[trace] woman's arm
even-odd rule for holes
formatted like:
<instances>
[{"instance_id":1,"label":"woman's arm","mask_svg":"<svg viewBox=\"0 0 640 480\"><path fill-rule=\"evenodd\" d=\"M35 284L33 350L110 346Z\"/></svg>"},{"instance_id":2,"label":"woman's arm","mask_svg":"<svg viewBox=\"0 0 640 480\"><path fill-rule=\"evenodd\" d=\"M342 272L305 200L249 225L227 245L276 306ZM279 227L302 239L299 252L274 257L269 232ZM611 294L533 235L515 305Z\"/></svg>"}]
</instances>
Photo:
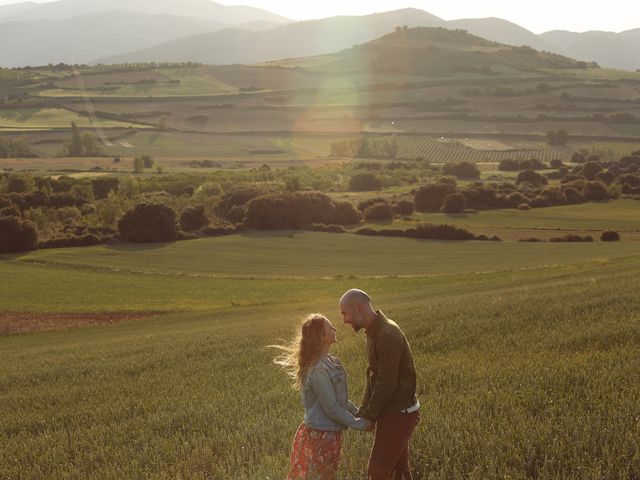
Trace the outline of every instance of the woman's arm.
<instances>
[{"instance_id":1,"label":"woman's arm","mask_svg":"<svg viewBox=\"0 0 640 480\"><path fill-rule=\"evenodd\" d=\"M342 424L358 430L365 430L368 426L368 422L364 419L357 418L351 413L342 407L339 403L337 399L334 387L327 372L323 369L317 369L310 374L309 382L311 387L318 397L321 404L322 408L327 415L334 420Z\"/></svg>"}]
</instances>

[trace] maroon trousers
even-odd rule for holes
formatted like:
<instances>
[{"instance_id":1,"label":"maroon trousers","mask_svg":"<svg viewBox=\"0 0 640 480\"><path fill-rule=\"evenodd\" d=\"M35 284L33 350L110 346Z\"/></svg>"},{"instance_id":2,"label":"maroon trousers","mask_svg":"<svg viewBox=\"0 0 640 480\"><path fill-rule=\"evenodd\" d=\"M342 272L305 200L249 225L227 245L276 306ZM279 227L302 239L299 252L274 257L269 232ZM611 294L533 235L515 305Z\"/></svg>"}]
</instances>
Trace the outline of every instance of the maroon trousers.
<instances>
[{"instance_id":1,"label":"maroon trousers","mask_svg":"<svg viewBox=\"0 0 640 480\"><path fill-rule=\"evenodd\" d=\"M368 466L368 480L412 480L409 463L409 442L420 416L418 411L412 413L387 413L380 416L376 423L374 443L371 453Z\"/></svg>"}]
</instances>

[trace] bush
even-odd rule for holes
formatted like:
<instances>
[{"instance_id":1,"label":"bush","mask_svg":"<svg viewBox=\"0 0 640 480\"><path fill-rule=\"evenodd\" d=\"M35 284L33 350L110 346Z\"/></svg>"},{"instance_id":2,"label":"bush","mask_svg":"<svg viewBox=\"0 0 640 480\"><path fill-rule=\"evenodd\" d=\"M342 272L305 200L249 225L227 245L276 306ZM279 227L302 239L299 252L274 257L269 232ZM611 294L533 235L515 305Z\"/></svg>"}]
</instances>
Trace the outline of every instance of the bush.
<instances>
[{"instance_id":1,"label":"bush","mask_svg":"<svg viewBox=\"0 0 640 480\"><path fill-rule=\"evenodd\" d=\"M394 213L393 207L389 203L385 202L383 203L377 203L367 208L364 213L364 216L367 221L388 221L393 219Z\"/></svg>"},{"instance_id":2,"label":"bush","mask_svg":"<svg viewBox=\"0 0 640 480\"><path fill-rule=\"evenodd\" d=\"M438 225L432 224L421 224L413 228L404 230L398 229L394 230L388 229L375 230L367 228L360 229L354 232L355 234L371 236L394 237L404 237L422 239L449 240L470 240L489 239L485 237L481 238L468 230L445 224ZM501 240L494 236L491 240L496 241Z\"/></svg>"},{"instance_id":3,"label":"bush","mask_svg":"<svg viewBox=\"0 0 640 480\"><path fill-rule=\"evenodd\" d=\"M535 186L548 185L548 179L544 176L533 170L525 170L518 174L516 183L519 184L525 182Z\"/></svg>"},{"instance_id":4,"label":"bush","mask_svg":"<svg viewBox=\"0 0 640 480\"><path fill-rule=\"evenodd\" d=\"M475 179L480 177L480 171L474 163L470 162L463 161L450 164L445 164L443 168L443 173L446 175L452 175L458 178L470 178Z\"/></svg>"},{"instance_id":5,"label":"bush","mask_svg":"<svg viewBox=\"0 0 640 480\"><path fill-rule=\"evenodd\" d=\"M519 205L518 205L517 209L523 211L527 211L531 210L531 205L530 205L527 203L523 203Z\"/></svg>"},{"instance_id":6,"label":"bush","mask_svg":"<svg viewBox=\"0 0 640 480\"><path fill-rule=\"evenodd\" d=\"M601 235L600 239L602 240L600 241L608 241L606 242L614 241L618 241L620 240L620 236L618 232L614 231L604 231Z\"/></svg>"},{"instance_id":7,"label":"bush","mask_svg":"<svg viewBox=\"0 0 640 480\"><path fill-rule=\"evenodd\" d=\"M208 225L210 219L206 216L204 205L188 206L182 211L179 222L182 230L188 232L199 230Z\"/></svg>"},{"instance_id":8,"label":"bush","mask_svg":"<svg viewBox=\"0 0 640 480\"><path fill-rule=\"evenodd\" d=\"M268 193L266 190L252 187L246 188L242 187L238 187L227 192L223 195L217 208L217 212L222 217L231 220L229 216L231 209L235 206L245 206L251 200Z\"/></svg>"},{"instance_id":9,"label":"bush","mask_svg":"<svg viewBox=\"0 0 640 480\"><path fill-rule=\"evenodd\" d=\"M91 180L94 198L98 200L107 198L108 194L113 191L117 191L119 184L119 179L116 177L98 177Z\"/></svg>"},{"instance_id":10,"label":"bush","mask_svg":"<svg viewBox=\"0 0 640 480\"><path fill-rule=\"evenodd\" d=\"M178 214L170 207L163 204L151 203L140 203L129 209L118 222L118 230L122 239L135 243L167 242L176 240L178 231L176 219Z\"/></svg>"},{"instance_id":11,"label":"bush","mask_svg":"<svg viewBox=\"0 0 640 480\"><path fill-rule=\"evenodd\" d=\"M333 219L333 223L340 225L354 225L360 223L362 220L362 214L349 202L339 202L335 203L335 208L332 215Z\"/></svg>"},{"instance_id":12,"label":"bush","mask_svg":"<svg viewBox=\"0 0 640 480\"><path fill-rule=\"evenodd\" d=\"M243 223L246 215L246 206L242 205L234 205L228 213L227 218L230 222L235 224L238 223Z\"/></svg>"},{"instance_id":13,"label":"bush","mask_svg":"<svg viewBox=\"0 0 640 480\"><path fill-rule=\"evenodd\" d=\"M596 175L604 169L601 164L593 161L589 161L584 164L580 173L584 177L591 181L595 180Z\"/></svg>"},{"instance_id":14,"label":"bush","mask_svg":"<svg viewBox=\"0 0 640 480\"><path fill-rule=\"evenodd\" d=\"M393 205L394 213L400 216L409 216L413 214L415 209L413 202L408 200L401 200Z\"/></svg>"},{"instance_id":15,"label":"bush","mask_svg":"<svg viewBox=\"0 0 640 480\"><path fill-rule=\"evenodd\" d=\"M592 181L590 182L586 182L583 189L583 194L587 201L601 201L609 199L609 195L608 190L606 186L600 182L596 181Z\"/></svg>"},{"instance_id":16,"label":"bush","mask_svg":"<svg viewBox=\"0 0 640 480\"><path fill-rule=\"evenodd\" d=\"M456 187L452 185L439 183L441 184L429 184L419 187L416 191L414 199L415 210L421 212L439 212L445 199L448 195L456 192Z\"/></svg>"},{"instance_id":17,"label":"bush","mask_svg":"<svg viewBox=\"0 0 640 480\"><path fill-rule=\"evenodd\" d=\"M566 242L570 243L579 242L593 242L593 238L590 236L582 236L574 234L568 234L562 237L555 237L550 239L550 242Z\"/></svg>"},{"instance_id":18,"label":"bush","mask_svg":"<svg viewBox=\"0 0 640 480\"><path fill-rule=\"evenodd\" d=\"M33 250L37 248L38 237L35 225L29 221L25 221L16 217L5 217L0 219L0 253L13 253Z\"/></svg>"},{"instance_id":19,"label":"bush","mask_svg":"<svg viewBox=\"0 0 640 480\"><path fill-rule=\"evenodd\" d=\"M461 193L448 194L445 198L441 210L444 213L454 214L457 213L461 213L465 210L466 206L466 201L465 196Z\"/></svg>"},{"instance_id":20,"label":"bush","mask_svg":"<svg viewBox=\"0 0 640 480\"><path fill-rule=\"evenodd\" d=\"M363 212L368 208L373 205L377 203L385 203L388 201L384 198L380 197L374 197L362 201L359 203L357 207L359 211Z\"/></svg>"},{"instance_id":21,"label":"bush","mask_svg":"<svg viewBox=\"0 0 640 480\"><path fill-rule=\"evenodd\" d=\"M330 225L318 224L314 224L309 226L307 230L317 232L334 233L348 233L341 225Z\"/></svg>"},{"instance_id":22,"label":"bush","mask_svg":"<svg viewBox=\"0 0 640 480\"><path fill-rule=\"evenodd\" d=\"M570 204L577 204L584 203L585 199L584 195L574 188L570 187L563 189L563 192L566 202Z\"/></svg>"},{"instance_id":23,"label":"bush","mask_svg":"<svg viewBox=\"0 0 640 480\"><path fill-rule=\"evenodd\" d=\"M351 177L349 183L349 190L358 192L371 191L376 191L381 189L382 183L380 179L375 175L371 173L358 173Z\"/></svg>"}]
</instances>

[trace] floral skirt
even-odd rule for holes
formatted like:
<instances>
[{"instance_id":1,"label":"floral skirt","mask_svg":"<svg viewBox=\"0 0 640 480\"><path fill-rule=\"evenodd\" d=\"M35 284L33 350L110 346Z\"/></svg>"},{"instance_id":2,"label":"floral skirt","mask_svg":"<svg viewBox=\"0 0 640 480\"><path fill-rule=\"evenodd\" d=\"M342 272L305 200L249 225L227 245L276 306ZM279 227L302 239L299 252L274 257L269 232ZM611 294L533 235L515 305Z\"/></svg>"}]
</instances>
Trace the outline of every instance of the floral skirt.
<instances>
[{"instance_id":1,"label":"floral skirt","mask_svg":"<svg viewBox=\"0 0 640 480\"><path fill-rule=\"evenodd\" d=\"M287 480L335 480L337 476L342 440L342 431L323 431L310 429L304 423L299 426L294 438L290 458L290 469Z\"/></svg>"}]
</instances>

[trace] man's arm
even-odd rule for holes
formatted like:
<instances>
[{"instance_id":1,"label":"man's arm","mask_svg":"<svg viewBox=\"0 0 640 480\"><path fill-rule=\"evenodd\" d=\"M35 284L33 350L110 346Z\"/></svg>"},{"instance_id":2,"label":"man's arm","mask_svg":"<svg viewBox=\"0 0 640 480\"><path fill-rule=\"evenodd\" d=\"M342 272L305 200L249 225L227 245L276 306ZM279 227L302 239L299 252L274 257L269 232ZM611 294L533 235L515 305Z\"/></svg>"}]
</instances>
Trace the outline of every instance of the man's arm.
<instances>
[{"instance_id":1,"label":"man's arm","mask_svg":"<svg viewBox=\"0 0 640 480\"><path fill-rule=\"evenodd\" d=\"M375 381L370 384L370 397L366 406L362 407L358 413L362 417L375 421L395 392L397 388L399 368L403 344L403 337L394 331L387 331L379 333L376 339L376 363L377 375Z\"/></svg>"}]
</instances>

